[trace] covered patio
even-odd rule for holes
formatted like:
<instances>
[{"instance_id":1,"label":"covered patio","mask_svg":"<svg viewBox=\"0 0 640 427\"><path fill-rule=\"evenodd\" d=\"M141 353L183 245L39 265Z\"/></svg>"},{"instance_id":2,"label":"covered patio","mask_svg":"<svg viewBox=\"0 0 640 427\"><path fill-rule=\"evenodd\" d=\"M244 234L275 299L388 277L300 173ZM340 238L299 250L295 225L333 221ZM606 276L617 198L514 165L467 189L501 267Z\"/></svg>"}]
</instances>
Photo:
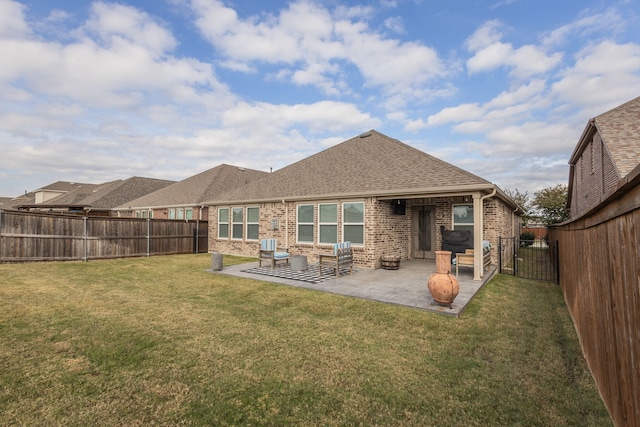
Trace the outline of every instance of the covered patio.
<instances>
[{"instance_id":1,"label":"covered patio","mask_svg":"<svg viewBox=\"0 0 640 427\"><path fill-rule=\"evenodd\" d=\"M308 281L286 278L289 267L277 266L275 270L282 269L282 274L275 272L271 275L256 274L248 271L258 267L258 262L229 266L213 273L247 278L326 292L415 308L451 316L458 317L483 285L490 280L496 272L496 266L492 266L484 275L481 280L474 280L473 268L461 268L458 277L460 288L459 293L450 308L434 301L427 287L427 281L430 275L435 272L435 261L423 260L406 260L401 262L399 270L355 268L352 275L343 275L338 278L331 276L326 280L315 283Z\"/></svg>"}]
</instances>

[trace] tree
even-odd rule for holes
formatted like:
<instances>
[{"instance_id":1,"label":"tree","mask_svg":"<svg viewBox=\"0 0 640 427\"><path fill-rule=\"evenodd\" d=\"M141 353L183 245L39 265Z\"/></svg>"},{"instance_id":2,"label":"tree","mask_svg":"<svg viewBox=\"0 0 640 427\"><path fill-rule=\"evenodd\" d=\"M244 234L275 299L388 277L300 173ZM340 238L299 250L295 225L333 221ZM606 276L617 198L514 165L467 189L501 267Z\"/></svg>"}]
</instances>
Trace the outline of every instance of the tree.
<instances>
[{"instance_id":1,"label":"tree","mask_svg":"<svg viewBox=\"0 0 640 427\"><path fill-rule=\"evenodd\" d=\"M534 196L531 204L544 224L547 225L564 222L570 218L568 210L566 206L568 197L568 190L566 185L559 184L554 187L549 187L534 193Z\"/></svg>"},{"instance_id":2,"label":"tree","mask_svg":"<svg viewBox=\"0 0 640 427\"><path fill-rule=\"evenodd\" d=\"M531 197L527 191L521 192L516 188L515 190L505 189L505 193L518 205L523 212L522 218L523 224L526 228L528 221L534 218L532 210Z\"/></svg>"}]
</instances>

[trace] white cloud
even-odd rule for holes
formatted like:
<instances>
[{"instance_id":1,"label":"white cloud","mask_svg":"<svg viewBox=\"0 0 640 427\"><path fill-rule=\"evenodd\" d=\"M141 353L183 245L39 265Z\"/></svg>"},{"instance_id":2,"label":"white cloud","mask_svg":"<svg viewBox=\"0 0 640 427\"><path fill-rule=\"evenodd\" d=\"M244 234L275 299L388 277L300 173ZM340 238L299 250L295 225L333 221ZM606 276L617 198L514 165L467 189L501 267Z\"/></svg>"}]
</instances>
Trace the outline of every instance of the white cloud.
<instances>
[{"instance_id":1,"label":"white cloud","mask_svg":"<svg viewBox=\"0 0 640 427\"><path fill-rule=\"evenodd\" d=\"M466 63L468 72L472 74L504 67L510 69L510 76L519 79L524 79L550 71L558 65L563 57L559 52L548 54L544 48L532 45L525 45L515 49L511 43L502 42L503 34L500 30L502 26L500 21L494 20L486 23L479 27L470 38L465 41L466 48L474 54Z\"/></svg>"},{"instance_id":2,"label":"white cloud","mask_svg":"<svg viewBox=\"0 0 640 427\"><path fill-rule=\"evenodd\" d=\"M109 4L101 2L97 2L92 5L92 15L84 27L87 32L97 34L102 42L107 46L122 44L122 39L144 48L150 52L161 54L176 47L177 42L171 33L152 19L145 13L133 7L119 4Z\"/></svg>"},{"instance_id":3,"label":"white cloud","mask_svg":"<svg viewBox=\"0 0 640 427\"><path fill-rule=\"evenodd\" d=\"M24 19L23 11L26 7L21 4L8 0L0 0L0 37L5 38L22 38L31 33L29 28Z\"/></svg>"},{"instance_id":4,"label":"white cloud","mask_svg":"<svg viewBox=\"0 0 640 427\"><path fill-rule=\"evenodd\" d=\"M541 39L543 45L551 46L560 45L566 43L568 39L585 39L595 34L605 33L610 37L622 30L626 26L626 22L615 7L608 9L601 13L594 13L588 10L584 12L582 17L574 21L559 27L551 31L544 33Z\"/></svg>"},{"instance_id":5,"label":"white cloud","mask_svg":"<svg viewBox=\"0 0 640 427\"><path fill-rule=\"evenodd\" d=\"M575 63L562 71L560 79L552 85L552 90L557 97L575 107L583 108L591 117L619 105L621 101L631 99L640 93L640 45L631 43L617 44L611 41L604 41L596 45L587 46L577 53Z\"/></svg>"},{"instance_id":6,"label":"white cloud","mask_svg":"<svg viewBox=\"0 0 640 427\"><path fill-rule=\"evenodd\" d=\"M265 63L282 65L288 69L288 73L280 72L279 77L289 76L294 84L319 87L327 95L338 96L348 85L346 68L355 67L364 79L364 87L380 87L384 94L391 97L400 93L411 100L411 94L447 72L435 49L416 42L409 42L388 38L370 29L365 20L372 12L371 8L362 7L337 9L333 12L315 3L299 1L290 4L276 16L256 16L240 19L235 11L216 1L193 0L192 7L197 16L196 23L202 33L224 56L223 63ZM396 20L386 22L398 31L400 22Z\"/></svg>"},{"instance_id":7,"label":"white cloud","mask_svg":"<svg viewBox=\"0 0 640 427\"><path fill-rule=\"evenodd\" d=\"M405 30L403 21L402 17L401 17L395 16L397 17L390 17L384 20L384 27L396 33L401 34L405 33Z\"/></svg>"},{"instance_id":8,"label":"white cloud","mask_svg":"<svg viewBox=\"0 0 640 427\"><path fill-rule=\"evenodd\" d=\"M471 74L502 67L506 67L512 70L508 73L513 77L523 79L542 74L551 70L559 64L562 58L562 53L547 54L543 49L532 45L527 45L514 49L512 45L508 43L496 42L476 52L467 62L467 68Z\"/></svg>"},{"instance_id":9,"label":"white cloud","mask_svg":"<svg viewBox=\"0 0 640 427\"><path fill-rule=\"evenodd\" d=\"M498 42L502 39L503 35L500 29L502 27L502 23L498 20L492 20L485 23L481 26L465 41L465 45L468 50L474 52L490 46Z\"/></svg>"}]
</instances>

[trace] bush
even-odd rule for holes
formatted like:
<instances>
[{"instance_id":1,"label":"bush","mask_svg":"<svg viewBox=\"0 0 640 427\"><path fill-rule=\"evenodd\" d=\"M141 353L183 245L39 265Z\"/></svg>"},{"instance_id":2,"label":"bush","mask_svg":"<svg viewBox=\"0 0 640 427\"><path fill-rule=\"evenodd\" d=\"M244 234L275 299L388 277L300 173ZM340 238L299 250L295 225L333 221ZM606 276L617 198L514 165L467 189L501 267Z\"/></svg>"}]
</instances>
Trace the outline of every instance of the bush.
<instances>
[{"instance_id":1,"label":"bush","mask_svg":"<svg viewBox=\"0 0 640 427\"><path fill-rule=\"evenodd\" d=\"M522 247L526 247L531 246L534 242L535 238L535 234L531 232L523 232L520 236L520 246Z\"/></svg>"}]
</instances>

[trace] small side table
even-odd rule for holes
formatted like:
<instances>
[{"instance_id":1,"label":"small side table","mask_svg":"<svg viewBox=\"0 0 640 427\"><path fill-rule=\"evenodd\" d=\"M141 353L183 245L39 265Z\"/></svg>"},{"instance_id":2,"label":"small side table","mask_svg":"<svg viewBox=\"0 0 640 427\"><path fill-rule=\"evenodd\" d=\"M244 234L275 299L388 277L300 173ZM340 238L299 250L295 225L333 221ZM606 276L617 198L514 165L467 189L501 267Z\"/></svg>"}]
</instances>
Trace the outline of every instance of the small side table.
<instances>
[{"instance_id":1,"label":"small side table","mask_svg":"<svg viewBox=\"0 0 640 427\"><path fill-rule=\"evenodd\" d=\"M307 256L299 255L295 255L290 258L290 266L291 270L298 271L303 271L308 269L308 265Z\"/></svg>"}]
</instances>

